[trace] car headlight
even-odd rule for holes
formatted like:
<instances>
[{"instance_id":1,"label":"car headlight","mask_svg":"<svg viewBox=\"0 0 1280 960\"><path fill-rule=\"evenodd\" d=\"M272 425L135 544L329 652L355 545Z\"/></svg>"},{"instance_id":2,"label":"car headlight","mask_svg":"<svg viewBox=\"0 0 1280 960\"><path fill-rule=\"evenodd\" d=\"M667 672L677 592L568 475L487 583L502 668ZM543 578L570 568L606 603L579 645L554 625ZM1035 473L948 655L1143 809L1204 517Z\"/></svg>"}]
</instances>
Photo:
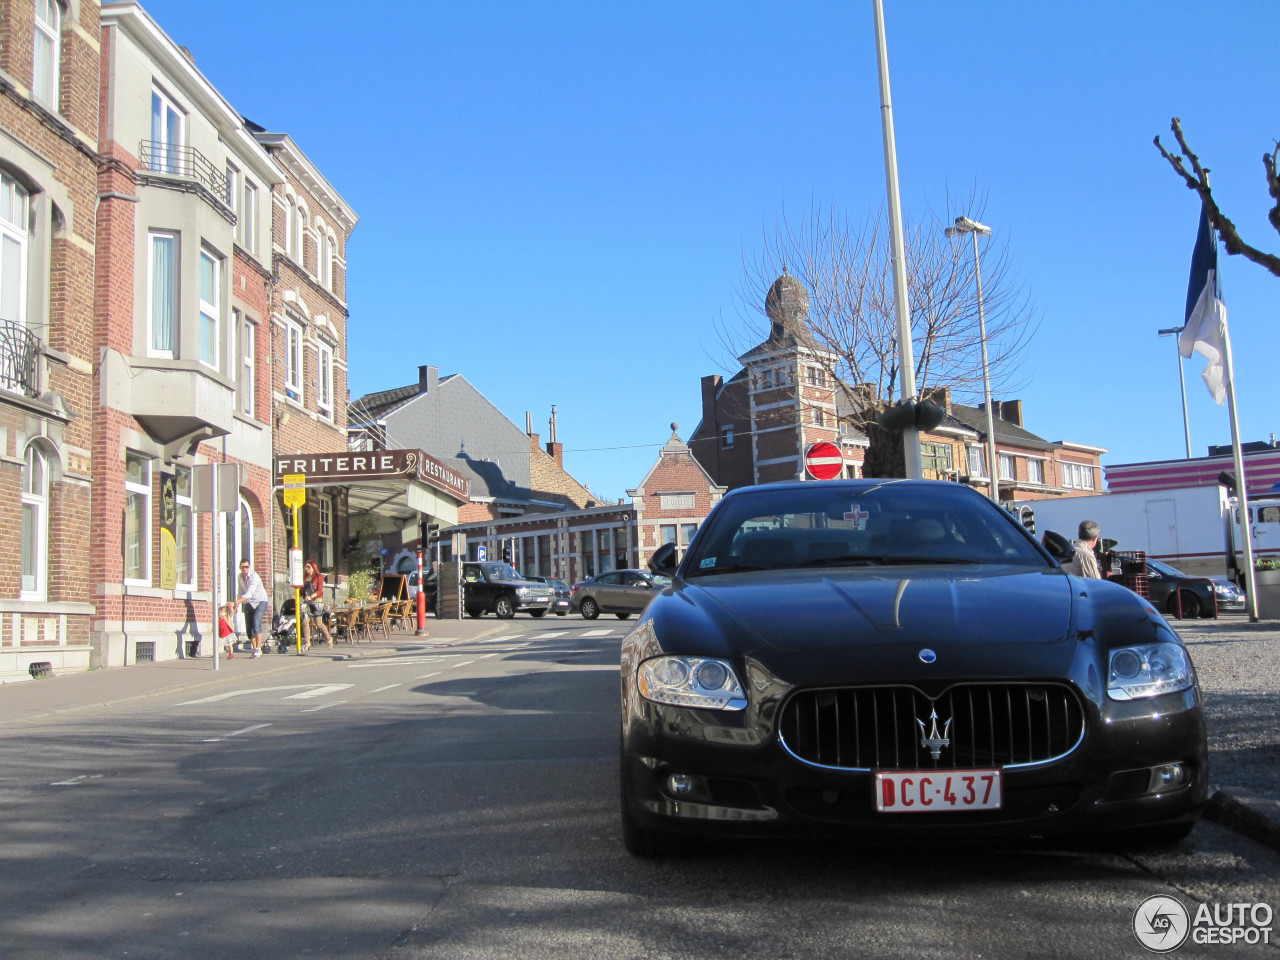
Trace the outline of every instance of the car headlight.
<instances>
[{"instance_id":1,"label":"car headlight","mask_svg":"<svg viewBox=\"0 0 1280 960\"><path fill-rule=\"evenodd\" d=\"M725 710L743 710L748 702L730 663L723 660L708 658L676 656L662 656L643 662L639 669L638 684L641 695L651 701L673 705Z\"/></svg>"},{"instance_id":2,"label":"car headlight","mask_svg":"<svg viewBox=\"0 0 1280 960\"><path fill-rule=\"evenodd\" d=\"M1178 644L1163 642L1115 649L1109 653L1108 694L1112 699L1123 701L1151 697L1183 690L1193 685L1190 662L1185 650Z\"/></svg>"}]
</instances>

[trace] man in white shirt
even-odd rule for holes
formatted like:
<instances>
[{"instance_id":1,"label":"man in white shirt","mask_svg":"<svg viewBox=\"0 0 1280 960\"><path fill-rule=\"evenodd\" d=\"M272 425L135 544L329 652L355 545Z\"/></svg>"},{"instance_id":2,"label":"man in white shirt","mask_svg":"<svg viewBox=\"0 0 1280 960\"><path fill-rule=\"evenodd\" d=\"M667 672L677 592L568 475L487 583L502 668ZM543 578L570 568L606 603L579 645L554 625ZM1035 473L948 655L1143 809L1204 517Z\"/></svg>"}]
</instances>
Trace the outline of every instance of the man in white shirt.
<instances>
[{"instance_id":1,"label":"man in white shirt","mask_svg":"<svg viewBox=\"0 0 1280 960\"><path fill-rule=\"evenodd\" d=\"M1099 539L1100 529L1096 521L1086 520L1080 523L1078 530L1079 539L1075 542L1075 553L1073 559L1061 565L1063 570L1078 577L1103 579L1096 558L1095 549Z\"/></svg>"},{"instance_id":2,"label":"man in white shirt","mask_svg":"<svg viewBox=\"0 0 1280 960\"><path fill-rule=\"evenodd\" d=\"M246 626L246 633L252 638L253 658L261 658L262 648L263 622L268 602L268 597L260 577L251 567L250 560L241 560L238 581L238 603L242 603Z\"/></svg>"}]
</instances>

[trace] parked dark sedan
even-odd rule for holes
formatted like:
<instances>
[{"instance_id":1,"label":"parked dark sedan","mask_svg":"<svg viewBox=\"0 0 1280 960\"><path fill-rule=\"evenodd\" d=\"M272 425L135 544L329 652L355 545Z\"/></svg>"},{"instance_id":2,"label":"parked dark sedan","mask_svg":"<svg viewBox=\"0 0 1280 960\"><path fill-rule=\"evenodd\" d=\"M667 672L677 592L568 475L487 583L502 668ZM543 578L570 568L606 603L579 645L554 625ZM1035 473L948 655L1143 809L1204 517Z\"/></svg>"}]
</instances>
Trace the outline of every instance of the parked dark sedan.
<instances>
[{"instance_id":1,"label":"parked dark sedan","mask_svg":"<svg viewBox=\"0 0 1280 960\"><path fill-rule=\"evenodd\" d=\"M1214 617L1216 610L1215 584L1210 578L1190 576L1164 562L1148 559L1147 564L1148 588L1150 601L1169 616L1191 619L1199 617Z\"/></svg>"},{"instance_id":2,"label":"parked dark sedan","mask_svg":"<svg viewBox=\"0 0 1280 960\"><path fill-rule=\"evenodd\" d=\"M601 612L614 613L620 620L642 612L658 591L670 582L668 577L648 571L622 569L601 574L582 581L572 587L570 606L571 612L580 612L585 619L596 619Z\"/></svg>"},{"instance_id":3,"label":"parked dark sedan","mask_svg":"<svg viewBox=\"0 0 1280 960\"><path fill-rule=\"evenodd\" d=\"M1207 753L1201 700L1189 654L1170 625L1150 603L1116 583L1072 578L1009 514L967 486L948 482L878 480L774 484L731 491L713 510L676 569L673 546L658 549L650 566L675 578L652 602L622 644L621 808L624 846L635 855L665 854L694 836L833 836L886 839L1073 834L1102 831L1158 842L1176 842L1188 833L1207 795Z\"/></svg>"}]
</instances>

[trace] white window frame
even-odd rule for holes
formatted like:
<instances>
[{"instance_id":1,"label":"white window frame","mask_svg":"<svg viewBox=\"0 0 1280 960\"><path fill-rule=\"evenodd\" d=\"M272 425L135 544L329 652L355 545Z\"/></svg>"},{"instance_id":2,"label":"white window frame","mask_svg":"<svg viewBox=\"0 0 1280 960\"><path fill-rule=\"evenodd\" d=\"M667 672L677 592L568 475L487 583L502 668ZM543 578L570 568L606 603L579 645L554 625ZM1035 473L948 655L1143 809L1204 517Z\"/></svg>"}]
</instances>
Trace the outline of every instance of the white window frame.
<instances>
[{"instance_id":1,"label":"white window frame","mask_svg":"<svg viewBox=\"0 0 1280 960\"><path fill-rule=\"evenodd\" d=\"M14 317L6 317L0 311L0 320L7 320L25 326L26 320L27 268L29 244L29 192L15 178L0 170L0 210L8 207L8 216L0 212L0 306L4 303L3 249L8 241L18 246L18 263L16 273L18 290Z\"/></svg>"},{"instance_id":2,"label":"white window frame","mask_svg":"<svg viewBox=\"0 0 1280 960\"><path fill-rule=\"evenodd\" d=\"M198 588L198 578L199 540L197 528L197 515L192 500L193 480L191 467L175 465L175 499L177 511L185 510L189 512L190 520L190 554L188 558L190 577L189 582L178 580L174 588L193 591ZM184 471L188 476L187 488L188 494L184 496L178 492L177 476Z\"/></svg>"},{"instance_id":3,"label":"white window frame","mask_svg":"<svg viewBox=\"0 0 1280 960\"><path fill-rule=\"evenodd\" d=\"M25 556L20 557L19 600L43 602L47 597L49 494L49 456L35 443L30 443L27 448L23 461L21 501L24 533L28 508L34 513L33 547L34 569L31 586L27 585L20 566ZM38 462L40 474L38 489L30 489L33 485L30 481L33 461Z\"/></svg>"},{"instance_id":4,"label":"white window frame","mask_svg":"<svg viewBox=\"0 0 1280 960\"><path fill-rule=\"evenodd\" d=\"M306 273L305 256L305 236L307 220L307 212L301 203L297 203L295 207L295 224L294 228L296 232L293 257L298 266Z\"/></svg>"},{"instance_id":5,"label":"white window frame","mask_svg":"<svg viewBox=\"0 0 1280 960\"><path fill-rule=\"evenodd\" d=\"M241 176L239 168L229 160L225 164L226 176L226 193L224 199L227 206L237 217L237 226L241 225L239 216L240 208L239 196Z\"/></svg>"},{"instance_id":6,"label":"white window frame","mask_svg":"<svg viewBox=\"0 0 1280 960\"><path fill-rule=\"evenodd\" d=\"M1016 480L1016 464L1014 455L1000 453L998 455L1000 476L999 479L1012 481ZM1006 464L1008 468L1008 472L1006 474Z\"/></svg>"},{"instance_id":7,"label":"white window frame","mask_svg":"<svg viewBox=\"0 0 1280 960\"><path fill-rule=\"evenodd\" d=\"M983 446L975 444L966 445L966 465L971 479L989 479L986 462L986 451ZM980 468L980 473L974 470L975 465Z\"/></svg>"},{"instance_id":8,"label":"white window frame","mask_svg":"<svg viewBox=\"0 0 1280 960\"><path fill-rule=\"evenodd\" d=\"M144 505L139 547L142 572L142 577L128 577L128 543L125 544L124 573L125 585L150 586L151 581L152 545L151 541L152 519L152 479L153 471L151 458L144 454L129 450L126 454L126 478L124 483L126 495L126 510L128 494L134 494L142 497ZM145 483L132 483L127 478L127 465L130 457L135 457L146 466Z\"/></svg>"},{"instance_id":9,"label":"white window frame","mask_svg":"<svg viewBox=\"0 0 1280 960\"><path fill-rule=\"evenodd\" d=\"M317 498L317 527L319 562L321 570L331 570L335 568L334 550L333 501L331 497L322 495Z\"/></svg>"},{"instance_id":10,"label":"white window frame","mask_svg":"<svg viewBox=\"0 0 1280 960\"><path fill-rule=\"evenodd\" d=\"M296 217L297 203L294 197L286 196L286 205L285 244L285 252L287 256L296 259L294 247L295 237L295 229L294 225Z\"/></svg>"},{"instance_id":11,"label":"white window frame","mask_svg":"<svg viewBox=\"0 0 1280 960\"><path fill-rule=\"evenodd\" d=\"M734 427L731 425L721 427L721 445L722 449L731 449L734 445Z\"/></svg>"},{"instance_id":12,"label":"white window frame","mask_svg":"<svg viewBox=\"0 0 1280 960\"><path fill-rule=\"evenodd\" d=\"M304 401L303 366L305 331L300 324L290 319L286 321L285 391L287 398L301 405Z\"/></svg>"},{"instance_id":13,"label":"white window frame","mask_svg":"<svg viewBox=\"0 0 1280 960\"><path fill-rule=\"evenodd\" d=\"M59 112L60 78L60 48L62 9L57 0L36 0L34 21L32 97L55 112ZM49 61L41 70L40 55L42 43L48 43ZM46 16L52 16L52 22L47 21Z\"/></svg>"},{"instance_id":14,"label":"white window frame","mask_svg":"<svg viewBox=\"0 0 1280 960\"><path fill-rule=\"evenodd\" d=\"M199 294L199 306L198 355L201 364L216 370L221 369L221 333L220 312L223 260L211 249L202 246L200 255L201 267L201 288ZM213 265L213 302L204 298L203 265L206 260ZM206 322L211 322L214 336L212 362L206 359L204 353L204 334Z\"/></svg>"},{"instance_id":15,"label":"white window frame","mask_svg":"<svg viewBox=\"0 0 1280 960\"><path fill-rule=\"evenodd\" d=\"M173 99L158 86L153 85L151 89L152 94L151 107L151 139L154 151L151 160L151 171L175 174L180 172L180 149L185 145L186 123L186 115ZM167 120L169 110L176 118L176 137L171 141L169 137L169 127ZM158 130L156 123L157 100L161 109L160 117L162 121Z\"/></svg>"},{"instance_id":16,"label":"white window frame","mask_svg":"<svg viewBox=\"0 0 1280 960\"><path fill-rule=\"evenodd\" d=\"M243 185L243 201L240 221L243 225L241 231L241 242L246 251L256 255L257 249L256 243L258 202L258 186L247 177L242 177Z\"/></svg>"},{"instance_id":17,"label":"white window frame","mask_svg":"<svg viewBox=\"0 0 1280 960\"><path fill-rule=\"evenodd\" d=\"M167 358L171 359L177 356L180 336L180 286L181 240L178 232L153 230L148 232L147 265L147 355L151 357ZM156 318L154 250L156 240L162 238L172 241L173 247L172 266L173 274L169 348L163 349L155 346Z\"/></svg>"},{"instance_id":18,"label":"white window frame","mask_svg":"<svg viewBox=\"0 0 1280 960\"><path fill-rule=\"evenodd\" d=\"M333 390L333 348L320 339L317 343L317 411L324 419L332 421L334 417Z\"/></svg>"},{"instance_id":19,"label":"white window frame","mask_svg":"<svg viewBox=\"0 0 1280 960\"><path fill-rule=\"evenodd\" d=\"M237 411L246 416L253 417L256 411L256 399L254 394L256 387L255 361L256 357L256 325L249 317L238 310L233 310L237 340L236 375L237 387Z\"/></svg>"},{"instance_id":20,"label":"white window frame","mask_svg":"<svg viewBox=\"0 0 1280 960\"><path fill-rule=\"evenodd\" d=\"M1045 485L1045 468L1043 460L1036 458L1028 458L1028 483ZM1038 471L1039 477L1035 476Z\"/></svg>"},{"instance_id":21,"label":"white window frame","mask_svg":"<svg viewBox=\"0 0 1280 960\"><path fill-rule=\"evenodd\" d=\"M1095 490L1095 482L1094 471L1091 465L1068 461L1060 461L1062 476L1062 487L1072 489Z\"/></svg>"}]
</instances>

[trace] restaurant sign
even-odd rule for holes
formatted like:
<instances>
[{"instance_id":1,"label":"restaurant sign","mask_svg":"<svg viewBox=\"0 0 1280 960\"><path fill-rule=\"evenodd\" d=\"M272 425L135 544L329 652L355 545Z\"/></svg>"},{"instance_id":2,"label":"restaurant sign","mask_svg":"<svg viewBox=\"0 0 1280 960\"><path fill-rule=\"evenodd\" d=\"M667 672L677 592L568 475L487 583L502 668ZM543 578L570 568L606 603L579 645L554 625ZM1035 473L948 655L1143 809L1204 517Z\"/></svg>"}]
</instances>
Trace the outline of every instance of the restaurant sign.
<instances>
[{"instance_id":1,"label":"restaurant sign","mask_svg":"<svg viewBox=\"0 0 1280 960\"><path fill-rule=\"evenodd\" d=\"M274 460L276 486L281 485L287 475L304 475L307 487L325 484L347 484L379 480L412 479L442 491L464 502L469 500L467 476L419 450L400 449L342 453L332 452L278 456Z\"/></svg>"}]
</instances>

